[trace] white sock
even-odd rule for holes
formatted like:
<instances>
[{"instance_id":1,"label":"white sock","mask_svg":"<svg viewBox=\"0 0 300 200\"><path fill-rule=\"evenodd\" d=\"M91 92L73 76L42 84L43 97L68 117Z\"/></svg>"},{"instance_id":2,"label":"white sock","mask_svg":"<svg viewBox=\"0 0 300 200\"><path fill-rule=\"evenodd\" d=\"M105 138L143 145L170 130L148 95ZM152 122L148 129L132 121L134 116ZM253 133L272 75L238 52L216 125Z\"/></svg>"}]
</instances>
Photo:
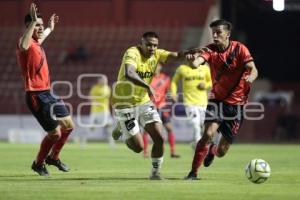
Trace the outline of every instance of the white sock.
<instances>
[{"instance_id":1,"label":"white sock","mask_svg":"<svg viewBox=\"0 0 300 200\"><path fill-rule=\"evenodd\" d=\"M152 173L155 173L159 172L160 169L163 162L163 157L159 157L161 158L152 158Z\"/></svg>"}]
</instances>

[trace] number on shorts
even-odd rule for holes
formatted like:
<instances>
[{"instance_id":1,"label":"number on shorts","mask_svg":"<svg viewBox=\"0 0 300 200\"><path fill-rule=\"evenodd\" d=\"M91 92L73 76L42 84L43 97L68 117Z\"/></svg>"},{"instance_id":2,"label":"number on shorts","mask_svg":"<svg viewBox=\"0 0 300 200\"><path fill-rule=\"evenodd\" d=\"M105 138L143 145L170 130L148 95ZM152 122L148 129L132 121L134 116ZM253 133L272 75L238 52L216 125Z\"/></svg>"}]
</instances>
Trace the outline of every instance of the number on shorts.
<instances>
[{"instance_id":1,"label":"number on shorts","mask_svg":"<svg viewBox=\"0 0 300 200\"><path fill-rule=\"evenodd\" d=\"M129 131L133 129L135 126L135 121L134 123L135 118L132 118L132 119L125 121L125 125L127 130Z\"/></svg>"}]
</instances>

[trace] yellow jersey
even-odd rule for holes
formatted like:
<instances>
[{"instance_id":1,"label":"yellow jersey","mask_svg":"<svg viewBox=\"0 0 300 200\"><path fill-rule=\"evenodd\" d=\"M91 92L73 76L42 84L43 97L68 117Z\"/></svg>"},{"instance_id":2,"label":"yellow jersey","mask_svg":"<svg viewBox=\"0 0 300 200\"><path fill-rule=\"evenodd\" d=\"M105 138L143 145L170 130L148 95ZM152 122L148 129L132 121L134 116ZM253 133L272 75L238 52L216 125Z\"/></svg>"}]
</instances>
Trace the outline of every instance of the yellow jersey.
<instances>
[{"instance_id":1,"label":"yellow jersey","mask_svg":"<svg viewBox=\"0 0 300 200\"><path fill-rule=\"evenodd\" d=\"M138 86L128 80L125 76L125 65L128 64L133 65L136 69L136 71L140 78L144 80L148 84L150 84L154 75L157 65L160 62L165 63L170 53L171 52L161 49L157 49L154 54L150 58L145 58L141 53L137 46L127 49L122 59L122 62L119 71L118 75L117 82L114 86L113 90L112 101L113 106L117 108L126 108L135 106L143 104L150 101L150 99L146 88Z\"/></svg>"},{"instance_id":2,"label":"yellow jersey","mask_svg":"<svg viewBox=\"0 0 300 200\"><path fill-rule=\"evenodd\" d=\"M171 92L173 96L177 96L177 85L178 81L181 81L182 85L184 105L188 105L207 106L208 100L208 91L212 86L211 76L209 67L206 65L202 65L197 68L193 68L187 65L180 65L177 69L172 79L171 86ZM198 89L197 87L200 83L204 83L205 85L205 89L203 90Z\"/></svg>"},{"instance_id":3,"label":"yellow jersey","mask_svg":"<svg viewBox=\"0 0 300 200\"><path fill-rule=\"evenodd\" d=\"M90 89L90 93L89 94L92 99L92 103L91 105L90 112L94 112L92 113L99 112L109 112L109 106L111 91L110 87L107 85L102 85L96 84Z\"/></svg>"}]
</instances>

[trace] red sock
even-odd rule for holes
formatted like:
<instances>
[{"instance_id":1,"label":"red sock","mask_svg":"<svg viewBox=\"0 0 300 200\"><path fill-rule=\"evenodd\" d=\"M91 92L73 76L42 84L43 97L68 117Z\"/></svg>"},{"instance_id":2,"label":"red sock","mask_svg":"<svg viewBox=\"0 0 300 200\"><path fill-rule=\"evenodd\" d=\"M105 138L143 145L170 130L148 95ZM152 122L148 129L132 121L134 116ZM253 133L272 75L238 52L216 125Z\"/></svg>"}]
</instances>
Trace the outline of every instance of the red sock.
<instances>
[{"instance_id":1,"label":"red sock","mask_svg":"<svg viewBox=\"0 0 300 200\"><path fill-rule=\"evenodd\" d=\"M200 139L197 144L193 160L192 165L192 172L196 174L197 175L199 167L200 167L204 159L207 154L209 147L209 145L205 143Z\"/></svg>"},{"instance_id":2,"label":"red sock","mask_svg":"<svg viewBox=\"0 0 300 200\"><path fill-rule=\"evenodd\" d=\"M168 139L170 147L171 154L174 154L175 152L175 136L173 132L171 131L169 131L168 134Z\"/></svg>"},{"instance_id":3,"label":"red sock","mask_svg":"<svg viewBox=\"0 0 300 200\"><path fill-rule=\"evenodd\" d=\"M59 159L59 154L61 151L69 136L73 129L67 129L65 130L61 129L61 138L53 145L52 150L50 155L52 159L57 160Z\"/></svg>"},{"instance_id":4,"label":"red sock","mask_svg":"<svg viewBox=\"0 0 300 200\"><path fill-rule=\"evenodd\" d=\"M59 138L60 137L49 137L49 135L46 135L42 141L40 147L40 149L37 156L36 160L36 164L39 165L43 164L45 159L49 152L51 148L54 144Z\"/></svg>"},{"instance_id":5,"label":"red sock","mask_svg":"<svg viewBox=\"0 0 300 200\"><path fill-rule=\"evenodd\" d=\"M144 149L144 156L148 156L148 133L144 133L143 135Z\"/></svg>"}]
</instances>

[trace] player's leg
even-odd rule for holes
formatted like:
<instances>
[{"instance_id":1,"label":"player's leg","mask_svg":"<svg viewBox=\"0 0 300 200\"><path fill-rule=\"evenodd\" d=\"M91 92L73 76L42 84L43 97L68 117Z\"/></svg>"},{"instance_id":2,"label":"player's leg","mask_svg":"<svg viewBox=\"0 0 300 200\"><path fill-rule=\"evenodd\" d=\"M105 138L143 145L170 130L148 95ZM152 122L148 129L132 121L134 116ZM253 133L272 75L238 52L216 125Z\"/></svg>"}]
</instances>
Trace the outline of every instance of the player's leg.
<instances>
[{"instance_id":1,"label":"player's leg","mask_svg":"<svg viewBox=\"0 0 300 200\"><path fill-rule=\"evenodd\" d=\"M52 165L56 166L59 170L66 172L70 170L69 169L63 162L61 162L59 155L74 128L74 123L70 114L66 106L62 100L57 99L56 103L52 104L52 111L56 116L61 128L61 136L59 140L54 144L49 155L46 160L47 165Z\"/></svg>"},{"instance_id":2,"label":"player's leg","mask_svg":"<svg viewBox=\"0 0 300 200\"><path fill-rule=\"evenodd\" d=\"M33 161L32 166L31 165L32 170L36 171L39 175L44 176L48 176L49 174L45 166L45 160L47 159L47 155L48 155L52 147L59 139L61 137L60 126L58 126L52 131L48 131L46 136L43 139L40 145L40 148L36 157L35 161Z\"/></svg>"},{"instance_id":3,"label":"player's leg","mask_svg":"<svg viewBox=\"0 0 300 200\"><path fill-rule=\"evenodd\" d=\"M47 134L43 139L40 145L40 148L36 157L35 161L33 161L31 168L41 176L48 176L49 174L44 164L46 157L49 153L53 145L60 139L61 135L60 127L57 120L53 119L51 115L51 109L50 111L51 103L51 98L49 98L49 91L43 92L34 92L26 93L26 102L28 107L39 123L47 133Z\"/></svg>"},{"instance_id":4,"label":"player's leg","mask_svg":"<svg viewBox=\"0 0 300 200\"><path fill-rule=\"evenodd\" d=\"M71 116L67 116L65 117L59 118L59 123L61 127L61 136L59 140L52 146L51 153L47 156L46 160L46 164L55 166L60 170L64 172L68 172L69 171L69 167L60 160L60 156L59 155L63 148L71 133L74 128L74 124L71 118Z\"/></svg>"},{"instance_id":5,"label":"player's leg","mask_svg":"<svg viewBox=\"0 0 300 200\"><path fill-rule=\"evenodd\" d=\"M218 130L221 134L218 135L222 135L220 139L218 144L216 144L212 143L209 148L209 152L204 160L204 166L206 167L210 166L213 161L215 156L219 157L223 157L228 151L230 146L233 142L234 139L237 134L239 128L242 123L243 119L241 112L242 107L241 107L234 105L230 105L224 104L222 107L222 115L224 119L224 120L221 124Z\"/></svg>"},{"instance_id":6,"label":"player's leg","mask_svg":"<svg viewBox=\"0 0 300 200\"><path fill-rule=\"evenodd\" d=\"M219 114L220 106L218 101L212 101L208 104L205 119L203 136L202 137L197 144L194 155L192 164L192 168L188 175L186 179L192 180L197 179L198 171L198 170L201 165L207 154L209 149L209 145L217 131L219 127L222 122L221 118Z\"/></svg>"},{"instance_id":7,"label":"player's leg","mask_svg":"<svg viewBox=\"0 0 300 200\"><path fill-rule=\"evenodd\" d=\"M152 168L151 172L150 179L161 179L160 174L160 169L163 162L164 144L164 142L162 134L162 126L160 122L153 122L145 125L145 129L149 134L151 137L153 141L152 151L151 152L152 164Z\"/></svg>"},{"instance_id":8,"label":"player's leg","mask_svg":"<svg viewBox=\"0 0 300 200\"><path fill-rule=\"evenodd\" d=\"M119 122L117 122L117 123L113 129L112 132L112 138L115 140L120 140L118 139L122 136L121 127Z\"/></svg>"},{"instance_id":9,"label":"player's leg","mask_svg":"<svg viewBox=\"0 0 300 200\"><path fill-rule=\"evenodd\" d=\"M137 134L133 135L125 140L127 147L136 153L138 153L142 152L144 147L143 140L141 133L135 133Z\"/></svg>"},{"instance_id":10,"label":"player's leg","mask_svg":"<svg viewBox=\"0 0 300 200\"><path fill-rule=\"evenodd\" d=\"M193 149L195 149L196 145L197 144L201 137L201 133L200 118L200 114L196 106L186 106L186 110L187 116L189 120L189 122L192 128L193 140L191 144Z\"/></svg>"},{"instance_id":11,"label":"player's leg","mask_svg":"<svg viewBox=\"0 0 300 200\"><path fill-rule=\"evenodd\" d=\"M149 137L147 132L145 130L143 134L144 149L144 158L148 158L149 157L148 148Z\"/></svg>"},{"instance_id":12,"label":"player's leg","mask_svg":"<svg viewBox=\"0 0 300 200\"><path fill-rule=\"evenodd\" d=\"M185 178L188 179L192 179L190 180L196 179L198 174L198 170L200 167L207 154L209 149L209 145L217 130L219 126L220 125L216 122L208 122L206 123L205 124L205 129L202 137L198 142L196 146L196 147L192 163L192 168L187 177Z\"/></svg>"},{"instance_id":13,"label":"player's leg","mask_svg":"<svg viewBox=\"0 0 300 200\"><path fill-rule=\"evenodd\" d=\"M152 165L151 174L149 178L152 180L160 180L161 178L160 173L160 169L163 162L164 144L164 142L162 134L162 123L159 115L153 104L150 102L140 106L139 112L140 118L139 118L141 126L146 130L152 139L153 143L151 154L152 161Z\"/></svg>"},{"instance_id":14,"label":"player's leg","mask_svg":"<svg viewBox=\"0 0 300 200\"><path fill-rule=\"evenodd\" d=\"M103 113L104 128L106 137L110 147L112 148L116 148L115 141L112 137L113 125L113 120L110 113L108 112L104 112L106 113Z\"/></svg>"},{"instance_id":15,"label":"player's leg","mask_svg":"<svg viewBox=\"0 0 300 200\"><path fill-rule=\"evenodd\" d=\"M140 153L143 149L144 148L142 134L141 136L138 120L139 117L137 112L135 111L139 108L136 107L132 107L134 108L119 109L115 109L116 118L118 121L118 131L122 134L119 137L123 134L126 136L125 142L128 147L128 148L137 153ZM116 138L115 138L113 139L118 139Z\"/></svg>"},{"instance_id":16,"label":"player's leg","mask_svg":"<svg viewBox=\"0 0 300 200\"><path fill-rule=\"evenodd\" d=\"M79 140L80 146L83 150L86 146L87 142L87 135L91 134L95 129L95 128L97 121L97 114L95 112L91 112L89 116L88 125L88 126L86 130L87 131L80 131L79 136Z\"/></svg>"},{"instance_id":17,"label":"player's leg","mask_svg":"<svg viewBox=\"0 0 300 200\"><path fill-rule=\"evenodd\" d=\"M172 128L171 119L171 110L166 107L165 107L161 109L158 109L159 114L161 118L163 125L165 128L167 132L169 145L170 145L170 154L171 158L178 158L181 156L175 153L175 135Z\"/></svg>"},{"instance_id":18,"label":"player's leg","mask_svg":"<svg viewBox=\"0 0 300 200\"><path fill-rule=\"evenodd\" d=\"M175 135L172 129L172 126L170 121L165 120L162 121L166 123L163 124L167 131L168 136L168 140L170 147L170 154L171 158L179 158L180 156L181 155L176 154L175 149Z\"/></svg>"}]
</instances>

